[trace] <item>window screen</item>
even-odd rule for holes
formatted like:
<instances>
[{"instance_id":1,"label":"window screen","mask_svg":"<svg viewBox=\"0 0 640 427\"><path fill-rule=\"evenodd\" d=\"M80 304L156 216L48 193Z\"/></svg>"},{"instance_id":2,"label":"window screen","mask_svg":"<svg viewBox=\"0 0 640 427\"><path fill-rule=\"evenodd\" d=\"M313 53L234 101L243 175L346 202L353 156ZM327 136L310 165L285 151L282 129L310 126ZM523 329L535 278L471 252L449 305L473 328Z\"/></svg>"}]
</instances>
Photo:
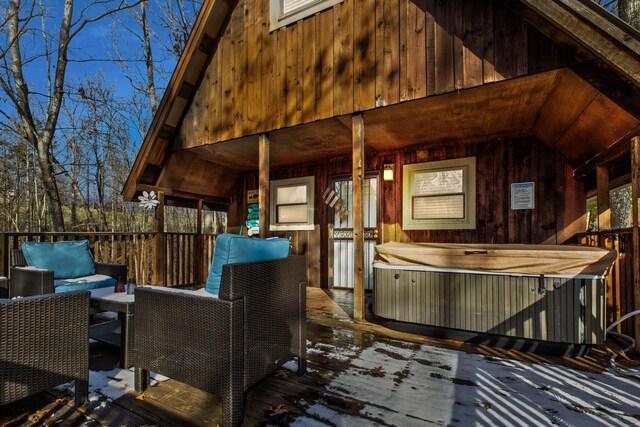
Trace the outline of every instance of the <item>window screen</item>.
<instances>
[{"instance_id":1,"label":"window screen","mask_svg":"<svg viewBox=\"0 0 640 427\"><path fill-rule=\"evenodd\" d=\"M306 223L308 220L307 197L307 185L297 185L299 186L279 187L277 189L276 201L277 207L277 223L285 224L296 223Z\"/></svg>"},{"instance_id":2,"label":"window screen","mask_svg":"<svg viewBox=\"0 0 640 427\"><path fill-rule=\"evenodd\" d=\"M313 204L314 200L314 176L271 181L270 202L270 230L295 230L312 229L313 225L314 208Z\"/></svg>"}]
</instances>

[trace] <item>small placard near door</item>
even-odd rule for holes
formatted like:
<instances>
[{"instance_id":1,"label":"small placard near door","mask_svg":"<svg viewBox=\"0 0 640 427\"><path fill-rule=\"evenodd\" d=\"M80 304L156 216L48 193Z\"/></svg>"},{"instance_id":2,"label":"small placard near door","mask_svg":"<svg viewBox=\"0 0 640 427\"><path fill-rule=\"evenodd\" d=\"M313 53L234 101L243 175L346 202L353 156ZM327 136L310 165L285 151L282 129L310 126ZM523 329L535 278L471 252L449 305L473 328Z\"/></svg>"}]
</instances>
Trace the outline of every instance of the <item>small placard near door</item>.
<instances>
[{"instance_id":1,"label":"small placard near door","mask_svg":"<svg viewBox=\"0 0 640 427\"><path fill-rule=\"evenodd\" d=\"M511 183L511 210L535 209L535 199L534 182L525 182L521 183Z\"/></svg>"}]
</instances>

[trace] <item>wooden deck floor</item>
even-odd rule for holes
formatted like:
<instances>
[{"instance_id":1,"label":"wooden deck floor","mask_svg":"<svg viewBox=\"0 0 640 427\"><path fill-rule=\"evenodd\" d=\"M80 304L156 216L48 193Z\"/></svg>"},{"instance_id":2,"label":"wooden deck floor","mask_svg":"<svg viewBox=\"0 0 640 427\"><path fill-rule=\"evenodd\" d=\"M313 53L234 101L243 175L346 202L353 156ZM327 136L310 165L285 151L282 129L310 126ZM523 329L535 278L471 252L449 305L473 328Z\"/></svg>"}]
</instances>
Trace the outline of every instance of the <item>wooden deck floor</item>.
<instances>
[{"instance_id":1,"label":"wooden deck floor","mask_svg":"<svg viewBox=\"0 0 640 427\"><path fill-rule=\"evenodd\" d=\"M301 377L289 370L283 368L253 387L247 396L245 425L332 425L332 414L342 414L348 421L344 425L392 425L384 415L395 414L408 417L406 425L422 425L437 421L410 416L405 409L379 403L373 404L349 386L349 378L361 378L362 383L384 376L390 377L391 386L412 385L409 381L413 374L409 356L428 345L436 348L433 361L417 360L421 366L440 369L430 372L429 376L441 381L443 389L452 384L468 385L472 382L456 375L456 370L435 359L439 351L462 350L461 354L480 354L484 359L505 358L517 363L547 363L554 366L577 368L586 372L603 372L607 366L608 356L606 349L597 349L585 357L577 359L544 357L530 354L396 332L372 323L354 324L347 313L351 295L338 291L329 295L321 289L308 289L308 355L310 372ZM175 381L168 380L148 389L142 397L132 392L112 401L104 399L86 404L78 410L72 407L67 393L45 392L5 407L0 407L0 426L60 425L65 426L203 426L216 425L220 418L220 402L218 398ZM91 370L109 370L117 365L117 352L111 347L100 344L91 344ZM366 349L385 358L385 364L378 364L378 358L367 359ZM391 393L391 390L372 390L373 394ZM405 368L392 368L396 361ZM362 360L372 360L370 365L362 365ZM450 406L464 403L451 401ZM331 297L346 307L342 308Z\"/></svg>"}]
</instances>

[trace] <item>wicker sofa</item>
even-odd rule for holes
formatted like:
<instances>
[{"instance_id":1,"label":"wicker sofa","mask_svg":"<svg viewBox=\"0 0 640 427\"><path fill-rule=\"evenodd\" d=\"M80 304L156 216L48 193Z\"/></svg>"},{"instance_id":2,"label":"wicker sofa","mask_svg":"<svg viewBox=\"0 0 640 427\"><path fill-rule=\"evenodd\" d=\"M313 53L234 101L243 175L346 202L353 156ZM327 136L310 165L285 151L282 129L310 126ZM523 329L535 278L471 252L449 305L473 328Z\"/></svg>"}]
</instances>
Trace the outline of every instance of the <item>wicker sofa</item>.
<instances>
[{"instance_id":1,"label":"wicker sofa","mask_svg":"<svg viewBox=\"0 0 640 427\"><path fill-rule=\"evenodd\" d=\"M22 251L18 249L15 249L10 252L10 279L7 291L8 297L38 295L55 293L54 278L54 271L29 269L23 268L28 265ZM127 265L119 264L102 263L96 262L95 267L96 274L108 276L118 279L127 280Z\"/></svg>"},{"instance_id":2,"label":"wicker sofa","mask_svg":"<svg viewBox=\"0 0 640 427\"><path fill-rule=\"evenodd\" d=\"M176 380L222 397L222 426L240 425L244 417L244 391L295 356L298 356L298 375L306 373L306 263L304 257L294 255L286 258L264 261L224 265L218 298L183 292L179 293L149 288L137 288L136 300L134 365L136 369L136 390L141 393L148 385L150 371L157 372Z\"/></svg>"},{"instance_id":3,"label":"wicker sofa","mask_svg":"<svg viewBox=\"0 0 640 427\"><path fill-rule=\"evenodd\" d=\"M35 296L10 300L0 300L0 319L4 319L0 327L0 405L4 405L48 389L71 380L75 380L75 405L79 405L87 400L89 372L88 363L89 353L88 344L89 292L74 292L64 294Z\"/></svg>"}]
</instances>

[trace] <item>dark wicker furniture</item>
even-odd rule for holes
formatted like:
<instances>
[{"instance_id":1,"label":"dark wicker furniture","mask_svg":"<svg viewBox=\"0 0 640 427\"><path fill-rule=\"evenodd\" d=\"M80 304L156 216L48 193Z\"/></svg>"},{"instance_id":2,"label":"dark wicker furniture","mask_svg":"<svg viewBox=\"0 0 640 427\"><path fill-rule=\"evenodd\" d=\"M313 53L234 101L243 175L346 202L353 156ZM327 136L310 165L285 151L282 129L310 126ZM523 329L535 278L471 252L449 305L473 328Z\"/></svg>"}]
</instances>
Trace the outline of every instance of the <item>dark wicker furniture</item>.
<instances>
[{"instance_id":1,"label":"dark wicker furniture","mask_svg":"<svg viewBox=\"0 0 640 427\"><path fill-rule=\"evenodd\" d=\"M125 293L114 293L112 288L102 288L91 291L90 307L99 311L108 311L117 312L118 318L114 320L91 325L89 333L90 337L98 341L105 342L120 348L120 367L127 369L133 366L132 352L133 348L134 304L134 295L130 295Z\"/></svg>"},{"instance_id":2,"label":"dark wicker furniture","mask_svg":"<svg viewBox=\"0 0 640 427\"><path fill-rule=\"evenodd\" d=\"M8 286L9 288L8 280L5 276L0 276L0 298L7 298L8 296Z\"/></svg>"},{"instance_id":3,"label":"dark wicker furniture","mask_svg":"<svg viewBox=\"0 0 640 427\"><path fill-rule=\"evenodd\" d=\"M0 318L2 322L0 326L0 405L4 405L48 389L71 380L75 380L75 406L79 405L87 400L89 371L88 366L88 326L89 292L72 292L64 294L37 296L0 301Z\"/></svg>"},{"instance_id":4,"label":"dark wicker furniture","mask_svg":"<svg viewBox=\"0 0 640 427\"><path fill-rule=\"evenodd\" d=\"M149 371L161 373L171 378L222 397L222 426L239 425L244 419L244 391L295 356L298 356L298 375L306 373L306 264L303 256L292 256L283 259L228 265L223 267L219 299L139 287L136 292L136 300L134 365L136 369L136 390L141 393L149 383Z\"/></svg>"},{"instance_id":5,"label":"dark wicker furniture","mask_svg":"<svg viewBox=\"0 0 640 427\"><path fill-rule=\"evenodd\" d=\"M24 269L27 264L22 251L13 249L10 254L10 263L11 267L10 274L11 279L9 284L8 291L9 298L16 296L23 296L47 294L55 292L54 281L54 275L53 271ZM127 280L127 266L119 264L101 263L95 262L96 274L100 274L112 277L117 279Z\"/></svg>"}]
</instances>

